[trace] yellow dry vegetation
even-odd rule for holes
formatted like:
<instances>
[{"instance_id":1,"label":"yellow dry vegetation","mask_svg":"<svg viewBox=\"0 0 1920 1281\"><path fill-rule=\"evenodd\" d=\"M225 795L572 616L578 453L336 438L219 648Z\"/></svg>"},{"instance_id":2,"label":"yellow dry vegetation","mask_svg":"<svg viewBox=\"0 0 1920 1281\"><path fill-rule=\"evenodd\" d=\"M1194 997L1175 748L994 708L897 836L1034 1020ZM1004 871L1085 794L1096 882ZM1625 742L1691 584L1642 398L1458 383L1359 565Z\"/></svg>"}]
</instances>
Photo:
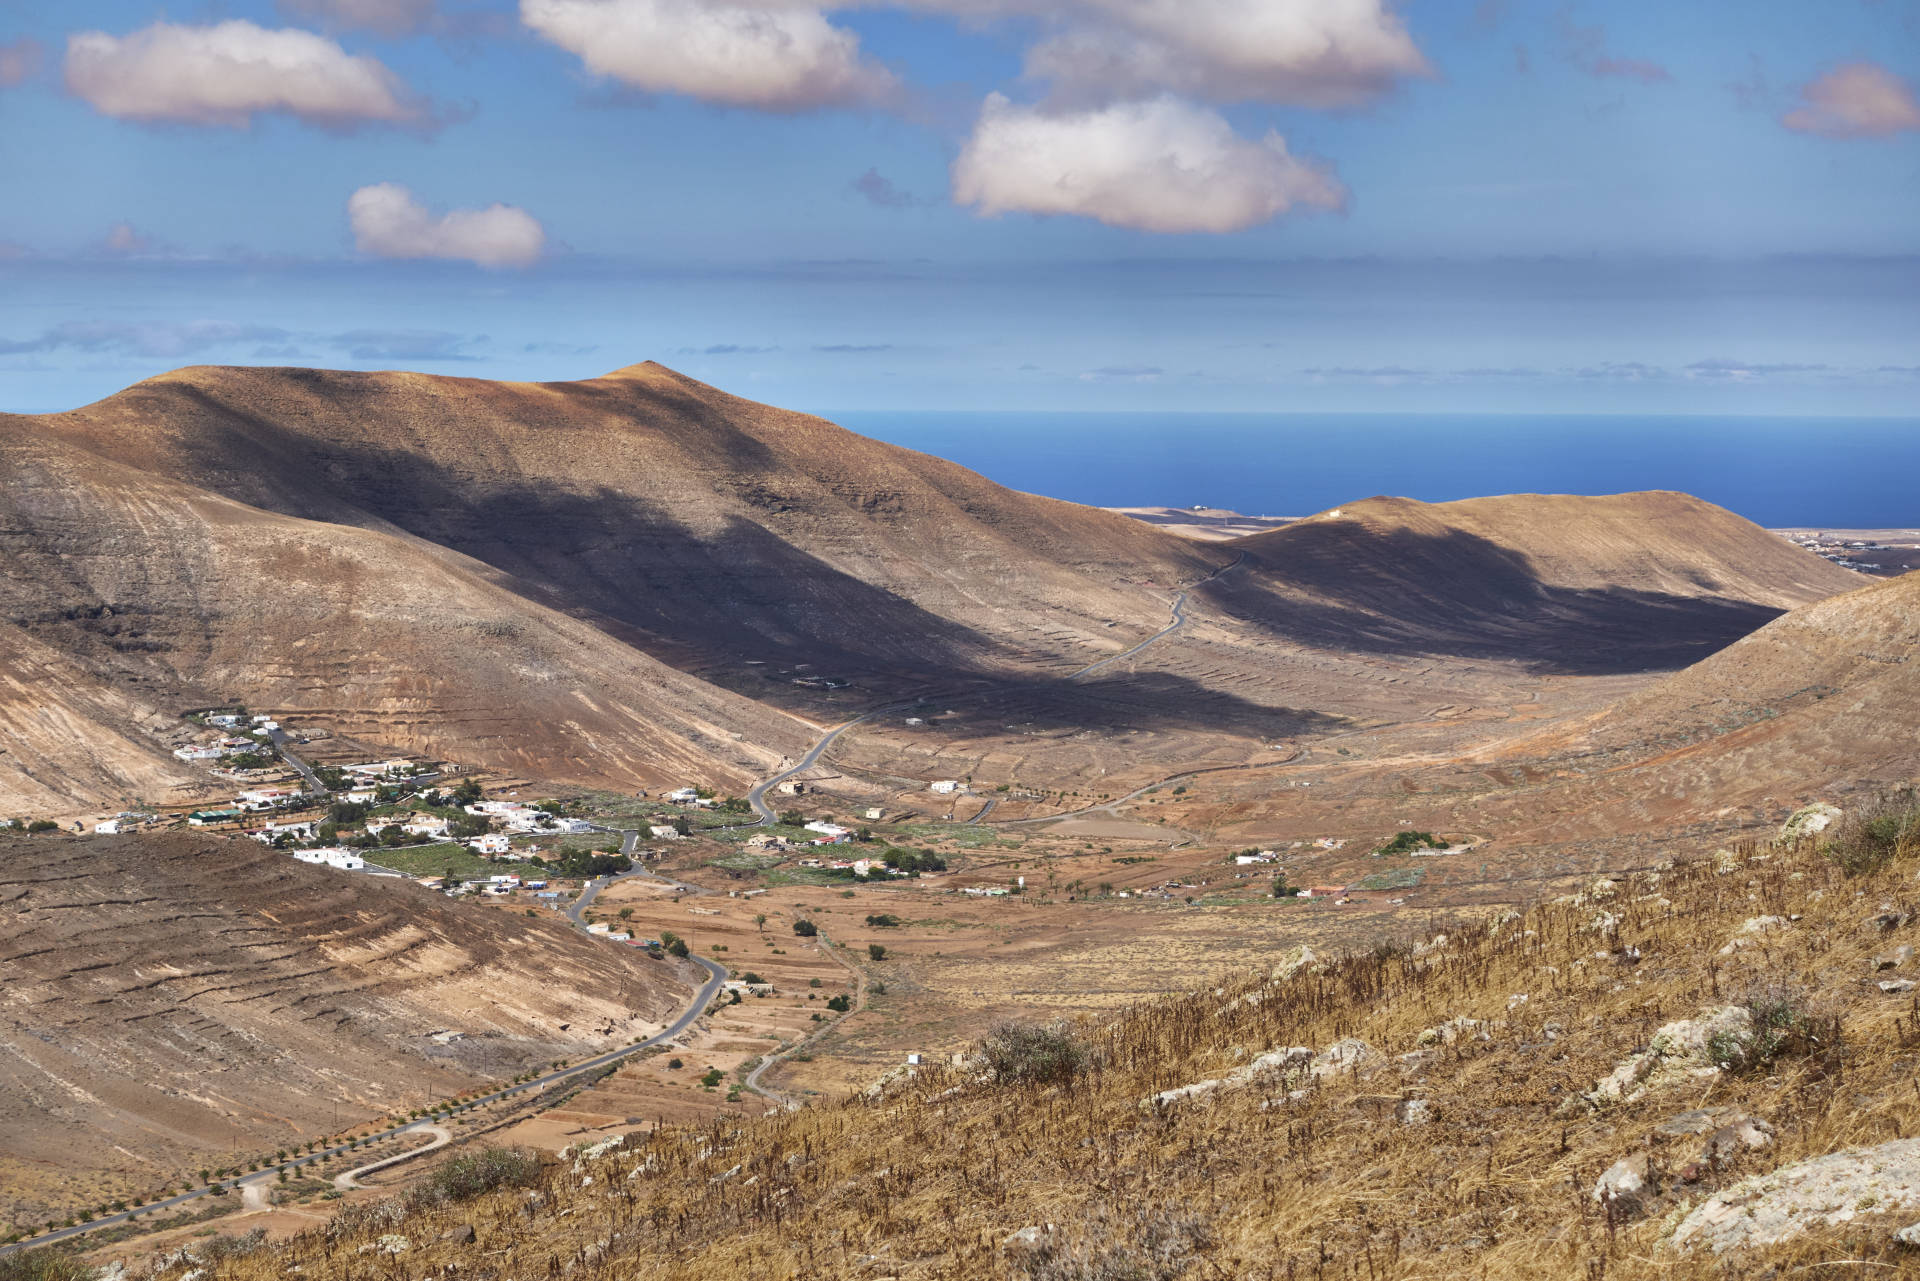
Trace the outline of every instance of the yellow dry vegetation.
<instances>
[{"instance_id":1,"label":"yellow dry vegetation","mask_svg":"<svg viewBox=\"0 0 1920 1281\"><path fill-rule=\"evenodd\" d=\"M1862 1203L1851 1218L1750 1254L1682 1253L1669 1240L1683 1213L1740 1179L1811 1157L1920 1134L1920 1001L1884 990L1920 965L1898 949L1920 938L1914 865L1904 859L1854 877L1805 843L1628 871L1520 915L1503 914L1443 939L1412 940L1334 959L1276 953L1267 972L1072 1026L1088 1066L1062 1080L996 1081L980 1057L898 1073L867 1091L793 1114L665 1130L589 1160L549 1164L539 1186L358 1228L343 1224L224 1267L221 1281L473 1275L525 1278L1038 1278L1632 1278L1890 1275L1915 1265L1890 1234L1920 1215ZM1589 1100L1599 1082L1636 1054L1677 1052L1673 1024L1732 1006L1776 1013L1785 1032L1756 1065L1724 1070L1670 1056L1618 1099ZM1757 1117L1772 1141L1701 1156L1699 1134L1666 1136L1676 1116ZM1595 1199L1596 1180L1617 1161L1640 1154L1651 1174L1640 1206ZM384 1234L406 1236L406 1254L378 1254ZM471 1223L476 1243L456 1245L441 1235ZM1153 1096L1212 1081L1167 1102Z\"/></svg>"}]
</instances>

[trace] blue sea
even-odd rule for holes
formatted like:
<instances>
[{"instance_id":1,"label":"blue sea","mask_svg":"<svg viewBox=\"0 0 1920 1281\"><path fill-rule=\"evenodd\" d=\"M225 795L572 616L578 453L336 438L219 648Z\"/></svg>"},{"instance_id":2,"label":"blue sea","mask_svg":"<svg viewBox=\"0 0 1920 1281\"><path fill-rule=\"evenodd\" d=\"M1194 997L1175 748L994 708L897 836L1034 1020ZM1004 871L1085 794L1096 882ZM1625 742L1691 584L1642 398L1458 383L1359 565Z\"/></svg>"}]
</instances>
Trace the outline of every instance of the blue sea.
<instances>
[{"instance_id":1,"label":"blue sea","mask_svg":"<svg viewBox=\"0 0 1920 1281\"><path fill-rule=\"evenodd\" d=\"M1767 526L1920 527L1920 419L1751 418L1612 416L1333 415L896 412L861 411L833 416L856 432L953 460L1013 488L1097 506L1214 506L1252 515L1301 516L1379 493L1435 501L1514 492L1604 494L1648 488L1690 492Z\"/></svg>"}]
</instances>

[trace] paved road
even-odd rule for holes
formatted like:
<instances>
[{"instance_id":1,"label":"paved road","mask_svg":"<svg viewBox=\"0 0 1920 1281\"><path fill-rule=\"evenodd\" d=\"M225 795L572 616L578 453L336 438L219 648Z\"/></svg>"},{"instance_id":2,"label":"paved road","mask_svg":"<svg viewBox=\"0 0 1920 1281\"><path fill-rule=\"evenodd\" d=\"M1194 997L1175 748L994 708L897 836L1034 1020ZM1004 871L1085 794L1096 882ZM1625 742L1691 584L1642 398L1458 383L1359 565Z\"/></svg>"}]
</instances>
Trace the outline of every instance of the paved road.
<instances>
[{"instance_id":1,"label":"paved road","mask_svg":"<svg viewBox=\"0 0 1920 1281\"><path fill-rule=\"evenodd\" d=\"M370 1174L436 1150L449 1144L453 1138L451 1131L429 1122L423 1122L401 1133L421 1133L433 1136L429 1143L402 1153L384 1158L336 1176L333 1181L334 1188L343 1192L359 1189L365 1186L358 1181L360 1176Z\"/></svg>"},{"instance_id":2,"label":"paved road","mask_svg":"<svg viewBox=\"0 0 1920 1281\"><path fill-rule=\"evenodd\" d=\"M1065 679L1072 680L1093 674L1137 656L1149 647L1181 630L1187 622L1186 608L1190 593L1193 589L1214 581L1244 563L1247 554L1242 552L1231 562L1177 593L1172 601L1171 620L1168 626L1124 652L1086 666Z\"/></svg>"},{"instance_id":3,"label":"paved road","mask_svg":"<svg viewBox=\"0 0 1920 1281\"><path fill-rule=\"evenodd\" d=\"M777 785L806 771L816 764L841 736L848 731L896 708L913 705L917 700L895 700L827 731L802 758L797 764L783 772L756 785L749 791L747 799L758 816L757 826L768 826L777 822L777 816L765 801L766 793Z\"/></svg>"},{"instance_id":4,"label":"paved road","mask_svg":"<svg viewBox=\"0 0 1920 1281\"><path fill-rule=\"evenodd\" d=\"M695 1023L719 993L727 975L725 969L709 959L692 957L709 975L685 1011L668 1028L641 1043L610 1051L573 1065L546 1073L529 1081L494 1091L471 1101L477 1106L517 1095L539 1091L569 1078L620 1062L658 1044L670 1041ZM0 1257L22 1250L57 1243L103 1227L126 1222L136 1214L147 1216L183 1205L209 1195L209 1189L201 1187L130 1211L110 1215L83 1225L58 1230L0 1248ZM348 1151L348 1144L337 1144L285 1162L284 1167L293 1171ZM254 1175L221 1184L227 1188L243 1188L247 1184L265 1183L277 1178L278 1165ZM367 1141L377 1141L430 1126L430 1122L408 1122L368 1136Z\"/></svg>"},{"instance_id":5,"label":"paved road","mask_svg":"<svg viewBox=\"0 0 1920 1281\"><path fill-rule=\"evenodd\" d=\"M303 777L312 791L323 796L329 791L309 764L292 751L289 738L283 731L276 729L268 732L270 741L283 760Z\"/></svg>"},{"instance_id":6,"label":"paved road","mask_svg":"<svg viewBox=\"0 0 1920 1281\"><path fill-rule=\"evenodd\" d=\"M749 791L747 799L758 816L757 827L777 823L777 816L765 801L766 792L814 766L847 731L897 709L918 705L922 698L896 699L839 725L826 732L796 765L758 784ZM1169 625L1126 651L1088 665L1066 676L1067 681L1076 680L1137 656L1150 646L1181 630L1187 622L1186 608L1190 592L1195 588L1216 580L1245 562L1247 556L1243 551L1231 562L1177 593L1172 602L1172 616ZM994 691L989 689L974 692L973 696ZM976 822L985 817L984 811L971 821Z\"/></svg>"}]
</instances>

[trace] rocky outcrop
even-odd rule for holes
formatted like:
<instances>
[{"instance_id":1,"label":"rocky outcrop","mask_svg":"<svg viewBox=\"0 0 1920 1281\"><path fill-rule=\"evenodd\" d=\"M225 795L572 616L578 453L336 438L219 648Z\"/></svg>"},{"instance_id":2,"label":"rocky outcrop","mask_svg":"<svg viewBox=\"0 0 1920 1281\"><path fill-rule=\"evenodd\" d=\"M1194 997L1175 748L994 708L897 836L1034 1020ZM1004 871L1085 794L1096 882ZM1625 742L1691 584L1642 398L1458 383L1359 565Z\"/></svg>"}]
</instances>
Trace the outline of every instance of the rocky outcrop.
<instances>
[{"instance_id":1,"label":"rocky outcrop","mask_svg":"<svg viewBox=\"0 0 1920 1281\"><path fill-rule=\"evenodd\" d=\"M1709 1199L1682 1219L1670 1242L1677 1249L1721 1251L1766 1246L1785 1241L1815 1227L1840 1225L1865 1215L1920 1209L1920 1139L1901 1139L1873 1147L1852 1149L1796 1163L1743 1181Z\"/></svg>"}]
</instances>

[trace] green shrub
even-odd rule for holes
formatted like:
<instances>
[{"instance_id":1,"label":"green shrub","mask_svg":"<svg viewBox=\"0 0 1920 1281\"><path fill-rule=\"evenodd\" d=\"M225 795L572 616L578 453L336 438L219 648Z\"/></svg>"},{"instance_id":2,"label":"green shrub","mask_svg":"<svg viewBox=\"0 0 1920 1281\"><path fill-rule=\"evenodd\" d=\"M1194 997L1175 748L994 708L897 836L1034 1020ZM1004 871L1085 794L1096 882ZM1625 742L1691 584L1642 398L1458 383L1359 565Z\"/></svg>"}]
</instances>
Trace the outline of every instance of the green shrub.
<instances>
[{"instance_id":1,"label":"green shrub","mask_svg":"<svg viewBox=\"0 0 1920 1281\"><path fill-rule=\"evenodd\" d=\"M1714 1033L1708 1040L1709 1057L1722 1069L1734 1073L1758 1071L1785 1057L1805 1056L1839 1047L1840 1029L1838 1017L1822 1017L1812 1012L1805 990L1785 984L1772 984L1752 989L1741 1003L1751 1017L1751 1027L1747 1031Z\"/></svg>"},{"instance_id":2,"label":"green shrub","mask_svg":"<svg viewBox=\"0 0 1920 1281\"><path fill-rule=\"evenodd\" d=\"M489 1147L476 1152L463 1153L436 1167L406 1194L408 1207L415 1209L466 1201L495 1190L508 1187L522 1188L530 1186L538 1179L539 1161L530 1151L519 1148Z\"/></svg>"},{"instance_id":3,"label":"green shrub","mask_svg":"<svg viewBox=\"0 0 1920 1281\"><path fill-rule=\"evenodd\" d=\"M802 919L794 921L792 928L795 935L802 937L813 937L818 935L818 927L811 920Z\"/></svg>"},{"instance_id":4,"label":"green shrub","mask_svg":"<svg viewBox=\"0 0 1920 1281\"><path fill-rule=\"evenodd\" d=\"M982 1054L997 1081L1015 1084L1039 1084L1067 1081L1087 1070L1091 1064L1091 1054L1064 1026L1001 1024L989 1033L982 1045Z\"/></svg>"},{"instance_id":5,"label":"green shrub","mask_svg":"<svg viewBox=\"0 0 1920 1281\"><path fill-rule=\"evenodd\" d=\"M868 953L871 960L876 962L885 961L887 954L887 948L883 945L871 942L868 946Z\"/></svg>"},{"instance_id":6,"label":"green shrub","mask_svg":"<svg viewBox=\"0 0 1920 1281\"><path fill-rule=\"evenodd\" d=\"M1820 853L1850 876L1872 873L1885 867L1896 859L1920 856L1920 802L1910 793L1902 793L1881 800L1859 814L1843 819L1838 831L1820 846Z\"/></svg>"},{"instance_id":7,"label":"green shrub","mask_svg":"<svg viewBox=\"0 0 1920 1281\"><path fill-rule=\"evenodd\" d=\"M1373 851L1374 855L1387 855L1402 854L1425 849L1446 849L1448 843L1429 832L1407 830L1399 833Z\"/></svg>"},{"instance_id":8,"label":"green shrub","mask_svg":"<svg viewBox=\"0 0 1920 1281\"><path fill-rule=\"evenodd\" d=\"M826 1002L827 1008L836 1012L847 1012L851 1007L851 1000L846 994L840 994L831 998Z\"/></svg>"},{"instance_id":9,"label":"green shrub","mask_svg":"<svg viewBox=\"0 0 1920 1281\"><path fill-rule=\"evenodd\" d=\"M0 1257L0 1281L91 1281L97 1271L73 1255L56 1247L44 1247Z\"/></svg>"}]
</instances>

